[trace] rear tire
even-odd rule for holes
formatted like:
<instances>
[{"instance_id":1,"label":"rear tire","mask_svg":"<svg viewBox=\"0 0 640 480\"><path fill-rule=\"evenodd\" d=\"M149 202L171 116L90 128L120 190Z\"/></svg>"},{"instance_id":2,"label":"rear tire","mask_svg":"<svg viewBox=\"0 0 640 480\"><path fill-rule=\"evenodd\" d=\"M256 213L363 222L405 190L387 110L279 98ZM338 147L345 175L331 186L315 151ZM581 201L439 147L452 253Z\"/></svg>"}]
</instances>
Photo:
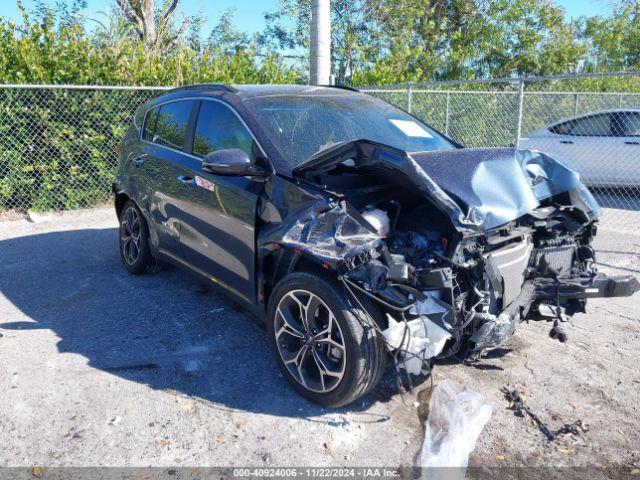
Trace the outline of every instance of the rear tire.
<instances>
[{"instance_id":1,"label":"rear tire","mask_svg":"<svg viewBox=\"0 0 640 480\"><path fill-rule=\"evenodd\" d=\"M120 215L119 242L120 255L123 264L130 273L138 275L146 272L148 268L155 264L155 262L151 254L149 243L149 233L146 221L142 213L132 200L130 200L125 203Z\"/></svg>"},{"instance_id":2,"label":"rear tire","mask_svg":"<svg viewBox=\"0 0 640 480\"><path fill-rule=\"evenodd\" d=\"M304 272L297 272L287 276L277 284L270 298L267 313L267 329L268 339L279 367L287 380L297 392L312 402L328 407L339 407L350 403L365 395L375 386L383 375L387 359L387 352L381 335L375 327L383 325L382 315L378 308L365 299L361 301L367 312L363 311L333 279Z\"/></svg>"}]
</instances>

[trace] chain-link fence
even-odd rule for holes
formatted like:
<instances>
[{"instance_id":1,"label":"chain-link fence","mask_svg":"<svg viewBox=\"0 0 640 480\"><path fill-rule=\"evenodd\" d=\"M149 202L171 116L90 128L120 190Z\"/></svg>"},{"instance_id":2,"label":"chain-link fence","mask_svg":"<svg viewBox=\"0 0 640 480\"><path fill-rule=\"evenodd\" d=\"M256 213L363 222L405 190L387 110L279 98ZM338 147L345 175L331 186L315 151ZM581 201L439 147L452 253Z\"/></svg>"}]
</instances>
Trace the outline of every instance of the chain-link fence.
<instances>
[{"instance_id":1,"label":"chain-link fence","mask_svg":"<svg viewBox=\"0 0 640 480\"><path fill-rule=\"evenodd\" d=\"M159 92L154 89L69 86L0 86L0 210L37 211L73 209L97 205L108 200L117 160L115 148L127 129L135 108Z\"/></svg>"},{"instance_id":2,"label":"chain-link fence","mask_svg":"<svg viewBox=\"0 0 640 480\"><path fill-rule=\"evenodd\" d=\"M368 88L364 91L401 107L467 147L516 146L544 151L578 172L604 208L603 221L629 230L640 228L640 74L566 76L460 82L439 82Z\"/></svg>"},{"instance_id":3,"label":"chain-link fence","mask_svg":"<svg viewBox=\"0 0 640 480\"><path fill-rule=\"evenodd\" d=\"M602 206L607 208L604 217L627 228L640 228L640 75L625 74L572 77L553 77L473 82L442 82L369 88L362 90L403 108L466 146L517 146L542 150L551 154L579 172L587 185L591 187ZM136 107L160 92L163 88L71 86L5 86L0 87L0 211L59 210L86 207L108 201L117 158L115 148L126 129Z\"/></svg>"}]
</instances>

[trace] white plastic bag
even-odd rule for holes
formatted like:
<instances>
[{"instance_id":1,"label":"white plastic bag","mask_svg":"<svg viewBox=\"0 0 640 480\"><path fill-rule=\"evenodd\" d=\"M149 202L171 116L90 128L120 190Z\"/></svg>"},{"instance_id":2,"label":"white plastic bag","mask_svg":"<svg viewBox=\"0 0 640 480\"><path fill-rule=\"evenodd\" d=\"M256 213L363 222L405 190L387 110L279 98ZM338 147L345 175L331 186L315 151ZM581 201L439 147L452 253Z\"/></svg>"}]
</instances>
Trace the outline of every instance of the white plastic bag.
<instances>
[{"instance_id":1,"label":"white plastic bag","mask_svg":"<svg viewBox=\"0 0 640 480\"><path fill-rule=\"evenodd\" d=\"M425 437L421 454L421 466L431 470L425 470L424 477L431 479L464 479L469 456L475 447L477 439L485 425L491 417L492 409L479 393L470 391L450 380L444 380L435 387L430 400L428 417L425 427ZM445 469L441 467L454 467Z\"/></svg>"}]
</instances>

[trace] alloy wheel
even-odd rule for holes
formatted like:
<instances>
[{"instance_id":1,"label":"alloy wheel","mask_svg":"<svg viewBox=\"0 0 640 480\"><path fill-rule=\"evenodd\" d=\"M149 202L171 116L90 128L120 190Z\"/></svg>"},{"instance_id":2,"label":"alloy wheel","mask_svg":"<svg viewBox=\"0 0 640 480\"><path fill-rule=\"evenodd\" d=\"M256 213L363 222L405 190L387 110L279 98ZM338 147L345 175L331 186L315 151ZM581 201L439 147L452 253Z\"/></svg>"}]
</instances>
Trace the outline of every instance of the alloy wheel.
<instances>
[{"instance_id":1,"label":"alloy wheel","mask_svg":"<svg viewBox=\"0 0 640 480\"><path fill-rule=\"evenodd\" d=\"M336 388L344 376L346 360L344 338L339 324L330 308L316 295L305 290L294 290L289 292L280 299L276 311L274 321L275 338L279 355L290 374L304 387L312 392L326 393Z\"/></svg>"},{"instance_id":2,"label":"alloy wheel","mask_svg":"<svg viewBox=\"0 0 640 480\"><path fill-rule=\"evenodd\" d=\"M141 244L141 224L138 211L133 207L129 207L122 216L121 225L121 247L124 260L130 265L134 265L141 255L140 242Z\"/></svg>"}]
</instances>

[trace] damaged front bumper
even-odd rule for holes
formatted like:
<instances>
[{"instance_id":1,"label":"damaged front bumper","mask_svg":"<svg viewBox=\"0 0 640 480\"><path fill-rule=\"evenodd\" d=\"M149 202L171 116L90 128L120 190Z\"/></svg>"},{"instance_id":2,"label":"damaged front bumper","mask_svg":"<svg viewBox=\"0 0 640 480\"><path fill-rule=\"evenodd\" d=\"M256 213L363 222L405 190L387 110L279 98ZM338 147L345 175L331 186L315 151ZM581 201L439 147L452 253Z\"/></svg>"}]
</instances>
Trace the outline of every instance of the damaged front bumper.
<instances>
[{"instance_id":1,"label":"damaged front bumper","mask_svg":"<svg viewBox=\"0 0 640 480\"><path fill-rule=\"evenodd\" d=\"M538 317L554 319L561 321L565 320L565 308L561 305L572 305L573 310L577 306L580 311L584 311L585 300L590 298L627 297L632 295L640 290L640 283L634 276L623 276L609 277L603 274L596 274L588 276L580 276L556 279L541 278L534 281L525 283L520 293L512 303L496 317L486 320L470 338L474 345L474 351L478 352L503 345L515 331L518 323L527 317L533 306Z\"/></svg>"},{"instance_id":2,"label":"damaged front bumper","mask_svg":"<svg viewBox=\"0 0 640 480\"><path fill-rule=\"evenodd\" d=\"M620 276L612 277L599 273L557 278L541 278L525 281L519 293L507 307L497 314L474 311L465 313L442 301L431 291L425 291L422 296L409 306L394 308L403 313L404 323L389 314L389 326L383 333L390 351L397 352L407 372L416 375L424 372L430 368L430 359L449 356L462 350L466 360L477 360L483 352L504 345L514 333L519 323L526 319L545 319L555 321L551 336L565 342L566 338L558 324L577 311L585 311L586 300L592 298L620 297L632 295L640 290L640 283L634 276ZM460 318L464 321L457 325L451 319ZM386 303L374 294L370 297Z\"/></svg>"},{"instance_id":3,"label":"damaged front bumper","mask_svg":"<svg viewBox=\"0 0 640 480\"><path fill-rule=\"evenodd\" d=\"M455 355L468 360L476 360L486 351L505 344L523 320L552 320L554 325L549 335L562 341L567 339L560 323L577 312L584 312L589 298L630 296L640 290L640 284L634 276L611 277L595 271L595 252L589 245L596 230L594 221L576 222L569 213L554 207L545 212L533 212L506 228L471 237L460 237L456 246L443 241L439 251L423 236L413 233L409 242L413 250L392 237L387 238L366 255L361 254L343 263L342 280L351 291L367 295L378 302L388 315L389 327L384 332L389 350L405 361L405 370L416 375L430 366L430 359ZM423 256L416 254L415 248L429 248L432 255L426 263ZM402 342L397 341L401 332L404 336Z\"/></svg>"},{"instance_id":4,"label":"damaged front bumper","mask_svg":"<svg viewBox=\"0 0 640 480\"><path fill-rule=\"evenodd\" d=\"M630 275L610 277L599 272L598 274L558 279L539 279L535 281L537 299L546 301L579 299L617 297L628 297L640 290L640 284L636 277Z\"/></svg>"}]
</instances>

